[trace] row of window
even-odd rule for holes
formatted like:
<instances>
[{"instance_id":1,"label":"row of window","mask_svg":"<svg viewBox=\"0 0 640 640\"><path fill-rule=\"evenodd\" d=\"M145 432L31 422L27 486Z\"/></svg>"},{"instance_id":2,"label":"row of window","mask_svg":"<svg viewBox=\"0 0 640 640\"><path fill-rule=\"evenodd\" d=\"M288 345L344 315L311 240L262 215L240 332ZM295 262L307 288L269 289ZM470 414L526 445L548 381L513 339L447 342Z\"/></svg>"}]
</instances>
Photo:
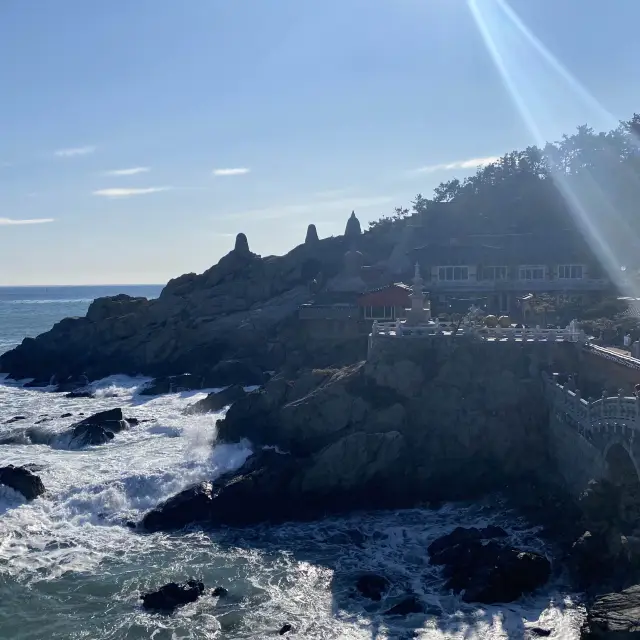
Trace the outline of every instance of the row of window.
<instances>
[{"instance_id":1,"label":"row of window","mask_svg":"<svg viewBox=\"0 0 640 640\"><path fill-rule=\"evenodd\" d=\"M447 266L438 268L438 280L443 281L463 281L469 279L469 267L465 266ZM542 265L524 265L519 267L518 272L518 280L545 280L546 267ZM508 279L509 270L507 266L491 266L482 268L479 280L504 280ZM583 279L583 265L560 265L558 268L558 279Z\"/></svg>"}]
</instances>

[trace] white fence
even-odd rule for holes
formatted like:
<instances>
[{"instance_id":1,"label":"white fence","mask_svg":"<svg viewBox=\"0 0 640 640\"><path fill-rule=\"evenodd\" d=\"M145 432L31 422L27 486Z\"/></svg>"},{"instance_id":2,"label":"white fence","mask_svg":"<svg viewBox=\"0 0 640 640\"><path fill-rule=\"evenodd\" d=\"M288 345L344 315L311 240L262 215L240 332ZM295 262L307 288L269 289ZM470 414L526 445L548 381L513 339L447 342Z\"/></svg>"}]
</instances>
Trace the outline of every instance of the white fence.
<instances>
[{"instance_id":1,"label":"white fence","mask_svg":"<svg viewBox=\"0 0 640 640\"><path fill-rule=\"evenodd\" d=\"M583 331L577 329L576 324L572 322L569 326L563 329L522 328L510 327L506 328L498 327L492 328L472 323L460 324L449 322L444 323L436 321L432 323L416 325L411 325L399 320L394 322L374 322L372 326L372 337L380 336L395 337L419 338L435 336L444 336L453 334L471 336L477 339L492 341L510 340L526 342L531 341L544 341L551 342L560 341L577 343L586 341L586 337Z\"/></svg>"},{"instance_id":2,"label":"white fence","mask_svg":"<svg viewBox=\"0 0 640 640\"><path fill-rule=\"evenodd\" d=\"M622 424L640 427L640 398L633 396L623 396L621 392L616 396L606 396L604 390L601 398L594 400L587 400L581 397L579 390L570 388L571 384L560 385L554 377L543 374L547 396L555 410L559 410L569 415L572 420L580 426L586 429L597 427Z\"/></svg>"}]
</instances>

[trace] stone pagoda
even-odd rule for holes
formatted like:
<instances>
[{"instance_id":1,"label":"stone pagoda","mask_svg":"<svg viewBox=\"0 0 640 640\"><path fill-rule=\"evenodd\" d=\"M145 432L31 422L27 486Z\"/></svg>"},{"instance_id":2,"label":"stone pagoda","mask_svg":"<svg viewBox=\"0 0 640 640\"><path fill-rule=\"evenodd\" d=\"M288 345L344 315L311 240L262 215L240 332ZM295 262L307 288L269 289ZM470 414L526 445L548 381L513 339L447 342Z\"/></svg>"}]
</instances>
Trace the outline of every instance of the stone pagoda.
<instances>
[{"instance_id":1,"label":"stone pagoda","mask_svg":"<svg viewBox=\"0 0 640 640\"><path fill-rule=\"evenodd\" d=\"M406 325L415 325L426 324L431 320L430 303L425 300L425 295L423 289L424 282L421 276L419 264L416 262L414 277L412 282L410 298L411 300L411 308L407 309L406 318Z\"/></svg>"}]
</instances>

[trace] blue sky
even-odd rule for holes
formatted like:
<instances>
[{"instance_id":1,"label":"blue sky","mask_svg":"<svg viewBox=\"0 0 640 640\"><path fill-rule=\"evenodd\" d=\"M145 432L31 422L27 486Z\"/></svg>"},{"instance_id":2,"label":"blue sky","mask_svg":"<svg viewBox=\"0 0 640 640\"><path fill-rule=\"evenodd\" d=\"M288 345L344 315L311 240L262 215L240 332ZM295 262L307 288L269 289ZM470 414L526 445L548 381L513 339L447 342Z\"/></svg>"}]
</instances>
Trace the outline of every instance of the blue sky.
<instances>
[{"instance_id":1,"label":"blue sky","mask_svg":"<svg viewBox=\"0 0 640 640\"><path fill-rule=\"evenodd\" d=\"M455 175L463 176L487 159L544 139L553 139L584 121L603 129L640 110L640 84L638 78L640 3L636 0L510 0L511 15L495 0L138 0L30 2L2 0L0 16L0 284L158 283L188 271L202 272L232 248L236 232L246 232L252 250L264 255L283 253L303 240L307 224L314 221L321 237L341 233L350 211L354 208L363 225ZM511 75L510 91L500 71L500 58Z\"/></svg>"}]
</instances>

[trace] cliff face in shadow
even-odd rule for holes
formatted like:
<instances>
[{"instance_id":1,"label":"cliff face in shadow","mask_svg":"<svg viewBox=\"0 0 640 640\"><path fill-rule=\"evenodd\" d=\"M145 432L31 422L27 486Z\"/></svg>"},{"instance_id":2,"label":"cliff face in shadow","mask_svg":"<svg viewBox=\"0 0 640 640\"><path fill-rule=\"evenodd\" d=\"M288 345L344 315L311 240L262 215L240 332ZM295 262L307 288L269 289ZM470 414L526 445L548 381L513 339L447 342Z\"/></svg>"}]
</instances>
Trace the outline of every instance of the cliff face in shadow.
<instances>
[{"instance_id":1,"label":"cliff face in shadow","mask_svg":"<svg viewBox=\"0 0 640 640\"><path fill-rule=\"evenodd\" d=\"M294 319L299 305L309 298L309 283L315 278L330 278L340 271L349 240L342 237L319 240L314 238L281 257L271 256L263 258L251 252L243 234L239 234L236 248L203 274L187 274L170 281L156 301L122 295L94 300L85 317L64 319L47 332L35 338L27 338L16 348L0 357L0 370L17 379L31 377L48 382L53 374L59 379L84 374L93 379L116 373L162 375L205 372L222 359L248 356L265 369L278 368L286 357L278 332Z\"/></svg>"}]
</instances>

